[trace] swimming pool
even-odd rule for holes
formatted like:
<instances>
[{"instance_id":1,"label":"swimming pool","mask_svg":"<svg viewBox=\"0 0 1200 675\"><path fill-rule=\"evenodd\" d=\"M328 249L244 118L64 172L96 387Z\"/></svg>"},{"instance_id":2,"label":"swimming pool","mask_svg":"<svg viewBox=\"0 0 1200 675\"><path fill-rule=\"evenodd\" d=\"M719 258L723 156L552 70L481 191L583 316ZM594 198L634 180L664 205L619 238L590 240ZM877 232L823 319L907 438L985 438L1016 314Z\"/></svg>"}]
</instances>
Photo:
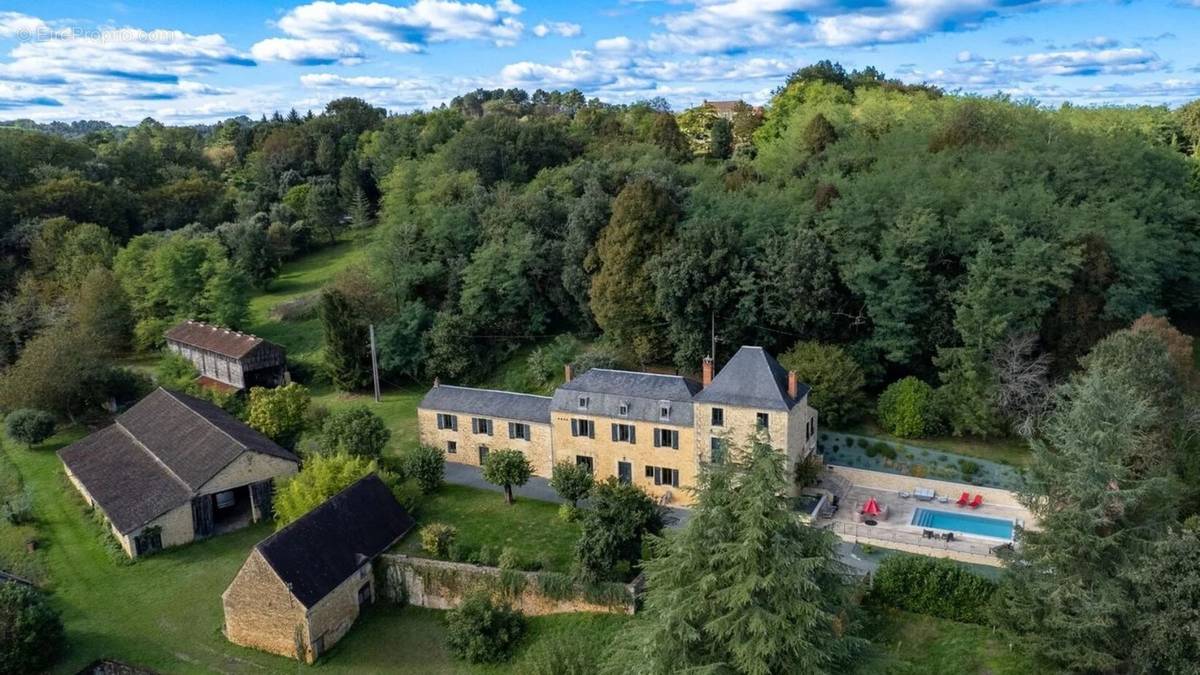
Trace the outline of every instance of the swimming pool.
<instances>
[{"instance_id":1,"label":"swimming pool","mask_svg":"<svg viewBox=\"0 0 1200 675\"><path fill-rule=\"evenodd\" d=\"M947 530L964 534L1007 540L1012 541L1014 524L1012 520L984 517L970 514L922 508L917 508L911 521L914 526L930 529Z\"/></svg>"}]
</instances>

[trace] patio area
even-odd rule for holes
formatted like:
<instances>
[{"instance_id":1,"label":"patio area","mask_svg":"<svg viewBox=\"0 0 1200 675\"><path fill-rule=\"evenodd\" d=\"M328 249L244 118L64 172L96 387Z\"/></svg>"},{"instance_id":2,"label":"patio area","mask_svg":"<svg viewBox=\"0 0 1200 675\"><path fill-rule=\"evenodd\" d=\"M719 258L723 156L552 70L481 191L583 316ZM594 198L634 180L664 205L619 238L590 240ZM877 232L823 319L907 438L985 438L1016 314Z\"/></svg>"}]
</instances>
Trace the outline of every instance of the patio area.
<instances>
[{"instance_id":1,"label":"patio area","mask_svg":"<svg viewBox=\"0 0 1200 675\"><path fill-rule=\"evenodd\" d=\"M970 492L973 497L978 491L974 486L961 485L957 492L943 484L933 487L914 479L912 485L898 490L854 484L827 471L822 477L821 485L838 496L839 507L831 516L828 509L813 522L814 527L828 528L847 541L995 566L1001 564L995 549L1005 541L955 531L953 540L923 536L925 528L911 524L916 510L922 508L974 516L1007 520L1023 526L1033 519L1028 511L1016 505L990 503L986 498L978 508L956 506L956 501L962 491ZM860 519L859 511L873 498L886 514ZM918 499L917 491L934 493L933 500ZM907 499L900 496L901 490L911 495ZM940 536L944 530L933 530Z\"/></svg>"}]
</instances>

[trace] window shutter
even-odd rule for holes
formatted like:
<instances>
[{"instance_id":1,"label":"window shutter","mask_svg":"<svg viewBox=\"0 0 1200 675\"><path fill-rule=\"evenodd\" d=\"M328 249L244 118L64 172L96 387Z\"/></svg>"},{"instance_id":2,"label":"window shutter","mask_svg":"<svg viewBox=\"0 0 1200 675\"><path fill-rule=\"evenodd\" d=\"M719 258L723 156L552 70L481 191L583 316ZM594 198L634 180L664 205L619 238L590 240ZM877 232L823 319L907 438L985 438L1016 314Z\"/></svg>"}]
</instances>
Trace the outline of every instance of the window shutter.
<instances>
[{"instance_id":1,"label":"window shutter","mask_svg":"<svg viewBox=\"0 0 1200 675\"><path fill-rule=\"evenodd\" d=\"M678 449L679 445L679 439L678 432L676 431L672 433L672 449Z\"/></svg>"},{"instance_id":2,"label":"window shutter","mask_svg":"<svg viewBox=\"0 0 1200 675\"><path fill-rule=\"evenodd\" d=\"M662 471L660 467L654 467L654 481L655 485L661 485L662 481Z\"/></svg>"},{"instance_id":3,"label":"window shutter","mask_svg":"<svg viewBox=\"0 0 1200 675\"><path fill-rule=\"evenodd\" d=\"M453 414L450 418L450 426L451 430L457 431L457 416Z\"/></svg>"},{"instance_id":4,"label":"window shutter","mask_svg":"<svg viewBox=\"0 0 1200 675\"><path fill-rule=\"evenodd\" d=\"M661 447L661 434L662 430L655 428L653 431L653 443L654 447Z\"/></svg>"},{"instance_id":5,"label":"window shutter","mask_svg":"<svg viewBox=\"0 0 1200 675\"><path fill-rule=\"evenodd\" d=\"M619 437L618 430L618 424L611 424L612 437L612 441L617 442Z\"/></svg>"},{"instance_id":6,"label":"window shutter","mask_svg":"<svg viewBox=\"0 0 1200 675\"><path fill-rule=\"evenodd\" d=\"M595 430L594 421L588 421L587 424L588 437L594 440L595 436Z\"/></svg>"},{"instance_id":7,"label":"window shutter","mask_svg":"<svg viewBox=\"0 0 1200 675\"><path fill-rule=\"evenodd\" d=\"M571 432L572 436L579 436L579 420L575 419L571 419Z\"/></svg>"},{"instance_id":8,"label":"window shutter","mask_svg":"<svg viewBox=\"0 0 1200 675\"><path fill-rule=\"evenodd\" d=\"M648 464L645 468L645 478L652 478L654 473L654 468Z\"/></svg>"},{"instance_id":9,"label":"window shutter","mask_svg":"<svg viewBox=\"0 0 1200 675\"><path fill-rule=\"evenodd\" d=\"M629 443L634 444L636 443L636 427L632 425L629 425Z\"/></svg>"}]
</instances>

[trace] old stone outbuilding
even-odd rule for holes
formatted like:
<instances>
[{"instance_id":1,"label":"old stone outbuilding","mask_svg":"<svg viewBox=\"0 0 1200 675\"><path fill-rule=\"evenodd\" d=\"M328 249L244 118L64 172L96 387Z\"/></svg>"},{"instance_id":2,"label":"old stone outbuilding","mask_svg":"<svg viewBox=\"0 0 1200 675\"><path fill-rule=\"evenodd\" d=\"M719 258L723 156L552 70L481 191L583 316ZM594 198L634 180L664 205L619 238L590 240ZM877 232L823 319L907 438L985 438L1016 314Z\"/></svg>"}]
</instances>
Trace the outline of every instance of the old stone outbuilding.
<instances>
[{"instance_id":1,"label":"old stone outbuilding","mask_svg":"<svg viewBox=\"0 0 1200 675\"><path fill-rule=\"evenodd\" d=\"M416 523L377 475L364 477L292 523L257 544L222 597L225 618L224 633L231 642L312 663L346 634L364 606L375 600L373 561L407 534Z\"/></svg>"},{"instance_id":2,"label":"old stone outbuilding","mask_svg":"<svg viewBox=\"0 0 1200 675\"><path fill-rule=\"evenodd\" d=\"M123 549L131 558L244 526L272 515L272 480L296 473L299 461L296 456L211 403L184 394L159 388L117 417L113 424L58 451L68 477L89 505L103 513Z\"/></svg>"}]
</instances>

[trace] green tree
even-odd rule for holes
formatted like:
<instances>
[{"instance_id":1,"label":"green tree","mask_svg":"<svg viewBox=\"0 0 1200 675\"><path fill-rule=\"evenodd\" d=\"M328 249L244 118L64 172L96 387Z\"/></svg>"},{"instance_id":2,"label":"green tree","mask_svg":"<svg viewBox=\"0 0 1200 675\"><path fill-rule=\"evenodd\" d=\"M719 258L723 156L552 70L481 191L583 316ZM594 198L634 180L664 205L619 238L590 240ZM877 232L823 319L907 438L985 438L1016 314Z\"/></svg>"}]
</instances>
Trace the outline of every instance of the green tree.
<instances>
[{"instance_id":1,"label":"green tree","mask_svg":"<svg viewBox=\"0 0 1200 675\"><path fill-rule=\"evenodd\" d=\"M336 186L328 179L313 181L307 193L303 210L306 221L311 228L324 232L331 244L335 243L338 234L342 228L342 211L337 192Z\"/></svg>"},{"instance_id":2,"label":"green tree","mask_svg":"<svg viewBox=\"0 0 1200 675\"><path fill-rule=\"evenodd\" d=\"M64 633L60 615L36 589L17 583L0 583L0 675L19 675L45 671L62 652L64 644Z\"/></svg>"},{"instance_id":3,"label":"green tree","mask_svg":"<svg viewBox=\"0 0 1200 675\"><path fill-rule=\"evenodd\" d=\"M17 409L8 413L5 417L5 426L7 435L12 439L25 445L29 449L51 437L54 433L56 425L54 416L42 410L30 409Z\"/></svg>"},{"instance_id":4,"label":"green tree","mask_svg":"<svg viewBox=\"0 0 1200 675\"><path fill-rule=\"evenodd\" d=\"M97 341L90 335L67 326L55 326L42 332L28 342L17 361L0 376L0 405L7 409L32 408L55 412L74 420L75 416L102 403L107 393L98 384L103 381L108 369Z\"/></svg>"},{"instance_id":5,"label":"green tree","mask_svg":"<svg viewBox=\"0 0 1200 675\"><path fill-rule=\"evenodd\" d=\"M125 292L111 271L103 267L98 267L87 273L71 300L71 317L81 331L93 336L103 351L109 354L119 354L129 349L131 342L133 323L131 307Z\"/></svg>"},{"instance_id":6,"label":"green tree","mask_svg":"<svg viewBox=\"0 0 1200 675\"><path fill-rule=\"evenodd\" d=\"M311 395L307 387L294 382L277 388L251 387L249 394L249 399L246 414L246 420L249 425L285 447L293 448L306 424L308 411L311 404Z\"/></svg>"},{"instance_id":7,"label":"green tree","mask_svg":"<svg viewBox=\"0 0 1200 675\"><path fill-rule=\"evenodd\" d=\"M1128 571L1137 608L1131 617L1132 629L1128 643L1132 651L1129 659L1143 672L1182 673L1191 672L1200 661L1200 639L1195 630L1197 609L1200 605L1200 572L1195 564L1200 554L1200 522L1194 517L1157 542L1146 555L1146 562Z\"/></svg>"},{"instance_id":8,"label":"green tree","mask_svg":"<svg viewBox=\"0 0 1200 675\"><path fill-rule=\"evenodd\" d=\"M865 377L860 366L841 346L801 340L779 357L779 363L789 370L796 372L799 380L812 386L809 403L819 411L822 424L828 428L843 428L859 419L865 406Z\"/></svg>"},{"instance_id":9,"label":"green tree","mask_svg":"<svg viewBox=\"0 0 1200 675\"><path fill-rule=\"evenodd\" d=\"M340 453L371 458L377 458L381 456L392 434L382 418L365 405L356 405L336 410L330 414L323 424L321 437L322 443L327 452Z\"/></svg>"},{"instance_id":10,"label":"green tree","mask_svg":"<svg viewBox=\"0 0 1200 675\"><path fill-rule=\"evenodd\" d=\"M663 248L672 235L678 216L678 209L668 191L650 178L640 178L632 181L623 188L614 202L610 222L601 232L594 251L598 268L592 277L591 306L597 323L615 343L629 345L639 340L645 343L662 343L660 333L654 327L661 320L655 308L653 286L650 275L651 261Z\"/></svg>"},{"instance_id":11,"label":"green tree","mask_svg":"<svg viewBox=\"0 0 1200 675\"><path fill-rule=\"evenodd\" d=\"M877 408L877 417L880 424L888 433L904 438L915 438L935 434L940 428L940 413L936 393L927 383L910 376L889 385L879 397Z\"/></svg>"},{"instance_id":12,"label":"green tree","mask_svg":"<svg viewBox=\"0 0 1200 675\"><path fill-rule=\"evenodd\" d=\"M563 461L555 464L552 470L550 485L562 499L569 501L572 507L577 507L579 500L587 498L594 484L592 472L582 465L568 461Z\"/></svg>"},{"instance_id":13,"label":"green tree","mask_svg":"<svg viewBox=\"0 0 1200 675\"><path fill-rule=\"evenodd\" d=\"M280 529L299 518L364 476L379 471L375 461L366 457L341 454L315 455L307 458L301 471L290 477L276 479L276 489L273 503L276 517L276 529Z\"/></svg>"},{"instance_id":14,"label":"green tree","mask_svg":"<svg viewBox=\"0 0 1200 675\"><path fill-rule=\"evenodd\" d=\"M763 438L755 438L744 452L735 448L728 462L706 467L700 475L692 517L678 535L652 539L653 555L643 563L646 582L644 608L617 638L604 672L654 675L681 672L724 672L753 674L846 672L865 642L850 636L849 604L851 587L836 552L836 538L830 533L798 523L785 496L788 484L782 456Z\"/></svg>"},{"instance_id":15,"label":"green tree","mask_svg":"<svg viewBox=\"0 0 1200 675\"><path fill-rule=\"evenodd\" d=\"M666 156L677 162L683 162L691 157L691 149L687 138L680 130L674 115L668 112L655 113L651 124L649 133L651 142L662 150Z\"/></svg>"},{"instance_id":16,"label":"green tree","mask_svg":"<svg viewBox=\"0 0 1200 675\"><path fill-rule=\"evenodd\" d=\"M621 581L628 577L641 558L643 539L649 535L656 535L663 529L662 511L641 488L629 483L621 483L614 476L593 485L588 508L584 510L581 522L581 534L576 546L576 574L583 582L608 581Z\"/></svg>"},{"instance_id":17,"label":"green tree","mask_svg":"<svg viewBox=\"0 0 1200 675\"><path fill-rule=\"evenodd\" d=\"M446 614L446 637L448 650L458 658L474 663L497 663L509 660L515 648L525 633L526 623L523 616L506 604L496 604L486 592L477 592L470 595L456 608Z\"/></svg>"},{"instance_id":18,"label":"green tree","mask_svg":"<svg viewBox=\"0 0 1200 675\"><path fill-rule=\"evenodd\" d=\"M727 120L723 118L718 118L713 123L710 133L708 152L709 156L718 159L728 159L732 154L734 138L732 124Z\"/></svg>"},{"instance_id":19,"label":"green tree","mask_svg":"<svg viewBox=\"0 0 1200 675\"><path fill-rule=\"evenodd\" d=\"M506 503L511 505L513 501L512 487L526 484L533 473L531 464L525 454L518 450L512 449L499 449L489 452L482 465L482 476L485 481L503 488Z\"/></svg>"},{"instance_id":20,"label":"green tree","mask_svg":"<svg viewBox=\"0 0 1200 675\"><path fill-rule=\"evenodd\" d=\"M419 485L422 493L429 494L435 491L441 486L444 476L445 454L441 449L423 445L419 445L405 451L401 456L401 462L405 475L412 477Z\"/></svg>"},{"instance_id":21,"label":"green tree","mask_svg":"<svg viewBox=\"0 0 1200 675\"><path fill-rule=\"evenodd\" d=\"M361 316L357 313L348 296L341 290L335 287L322 290L318 307L322 330L324 363L335 386L341 391L352 391L366 385L370 380L368 343L369 339L367 327Z\"/></svg>"}]
</instances>

